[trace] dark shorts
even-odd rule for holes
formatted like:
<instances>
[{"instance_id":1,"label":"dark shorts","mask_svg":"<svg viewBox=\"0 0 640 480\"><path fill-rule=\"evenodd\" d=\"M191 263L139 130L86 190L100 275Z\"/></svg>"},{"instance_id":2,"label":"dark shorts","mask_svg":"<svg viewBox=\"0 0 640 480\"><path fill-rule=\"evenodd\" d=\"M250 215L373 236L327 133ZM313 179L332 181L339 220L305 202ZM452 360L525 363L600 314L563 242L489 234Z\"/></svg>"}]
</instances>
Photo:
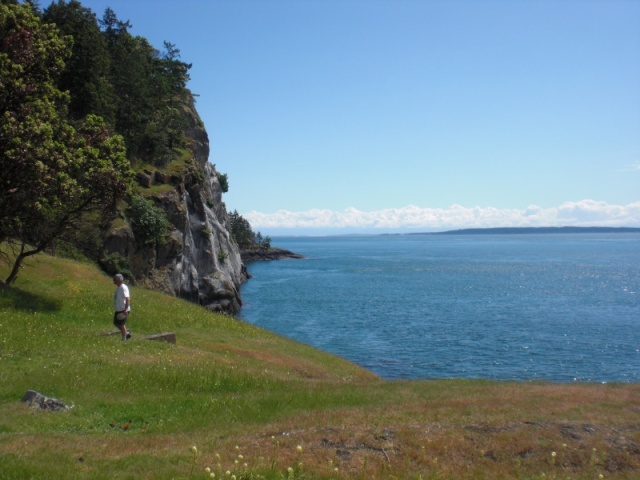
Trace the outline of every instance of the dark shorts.
<instances>
[{"instance_id":1,"label":"dark shorts","mask_svg":"<svg viewBox=\"0 0 640 480\"><path fill-rule=\"evenodd\" d=\"M114 312L113 324L118 327L125 325L127 320L127 316L122 320L118 320L117 316L118 316L119 313L124 313L122 312Z\"/></svg>"}]
</instances>

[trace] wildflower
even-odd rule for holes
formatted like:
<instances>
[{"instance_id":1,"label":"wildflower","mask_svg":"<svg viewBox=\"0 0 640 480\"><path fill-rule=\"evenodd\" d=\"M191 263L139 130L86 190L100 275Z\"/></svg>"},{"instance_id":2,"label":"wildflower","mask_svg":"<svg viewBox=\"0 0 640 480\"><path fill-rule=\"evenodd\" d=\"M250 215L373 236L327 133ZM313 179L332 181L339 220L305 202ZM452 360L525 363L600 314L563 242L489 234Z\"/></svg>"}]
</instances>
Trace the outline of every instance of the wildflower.
<instances>
[{"instance_id":1,"label":"wildflower","mask_svg":"<svg viewBox=\"0 0 640 480\"><path fill-rule=\"evenodd\" d=\"M211 471L210 467L206 467L205 470L206 473L211 473Z\"/></svg>"},{"instance_id":2,"label":"wildflower","mask_svg":"<svg viewBox=\"0 0 640 480\"><path fill-rule=\"evenodd\" d=\"M215 478L215 473L211 472L209 476L211 477L209 478Z\"/></svg>"},{"instance_id":3,"label":"wildflower","mask_svg":"<svg viewBox=\"0 0 640 480\"><path fill-rule=\"evenodd\" d=\"M295 471L294 470L292 467L288 467L287 471L289 471L287 472L291 474Z\"/></svg>"},{"instance_id":4,"label":"wildflower","mask_svg":"<svg viewBox=\"0 0 640 480\"><path fill-rule=\"evenodd\" d=\"M221 458L219 453L216 453L215 455L216 459L220 460Z\"/></svg>"},{"instance_id":5,"label":"wildflower","mask_svg":"<svg viewBox=\"0 0 640 480\"><path fill-rule=\"evenodd\" d=\"M603 474L599 474L598 478L601 479L605 478L604 477L604 475Z\"/></svg>"},{"instance_id":6,"label":"wildflower","mask_svg":"<svg viewBox=\"0 0 640 480\"><path fill-rule=\"evenodd\" d=\"M225 475L230 476L231 474L231 473L228 469L225 473Z\"/></svg>"},{"instance_id":7,"label":"wildflower","mask_svg":"<svg viewBox=\"0 0 640 480\"><path fill-rule=\"evenodd\" d=\"M555 451L552 451L551 454L552 457L556 457L556 455L557 455Z\"/></svg>"},{"instance_id":8,"label":"wildflower","mask_svg":"<svg viewBox=\"0 0 640 480\"><path fill-rule=\"evenodd\" d=\"M195 445L191 447L191 451L195 454L199 453L198 452L198 450L196 446Z\"/></svg>"},{"instance_id":9,"label":"wildflower","mask_svg":"<svg viewBox=\"0 0 640 480\"><path fill-rule=\"evenodd\" d=\"M303 450L301 445L298 445L296 448L296 449L298 453L302 453Z\"/></svg>"}]
</instances>

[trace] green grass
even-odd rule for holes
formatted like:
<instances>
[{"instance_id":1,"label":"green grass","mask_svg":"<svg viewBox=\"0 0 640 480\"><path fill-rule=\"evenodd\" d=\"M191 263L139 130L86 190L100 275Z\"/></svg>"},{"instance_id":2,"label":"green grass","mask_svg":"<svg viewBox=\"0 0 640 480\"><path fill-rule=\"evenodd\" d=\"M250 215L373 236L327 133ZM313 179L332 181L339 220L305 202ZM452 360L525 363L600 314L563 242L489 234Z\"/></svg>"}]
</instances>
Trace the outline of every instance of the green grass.
<instances>
[{"instance_id":1,"label":"green grass","mask_svg":"<svg viewBox=\"0 0 640 480\"><path fill-rule=\"evenodd\" d=\"M640 463L640 385L567 385L456 380L386 382L347 361L265 331L225 315L211 313L191 303L131 286L133 310L129 323L135 337L126 343L113 334L111 302L114 287L111 279L90 265L42 255L30 260L14 286L0 291L0 479L210 478L207 467L219 478L343 478L521 478L636 478ZM68 412L39 412L19 402L29 388L73 406ZM145 335L169 331L177 333L177 345L142 340Z\"/></svg>"}]
</instances>

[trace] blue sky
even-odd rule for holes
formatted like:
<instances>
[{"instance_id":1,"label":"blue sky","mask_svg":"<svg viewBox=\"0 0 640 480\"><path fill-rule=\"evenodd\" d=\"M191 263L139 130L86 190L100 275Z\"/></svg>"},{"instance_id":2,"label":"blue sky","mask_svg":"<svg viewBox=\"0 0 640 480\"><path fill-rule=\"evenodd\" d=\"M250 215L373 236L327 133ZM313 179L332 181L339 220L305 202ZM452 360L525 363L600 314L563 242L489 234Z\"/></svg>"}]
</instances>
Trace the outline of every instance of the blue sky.
<instances>
[{"instance_id":1,"label":"blue sky","mask_svg":"<svg viewBox=\"0 0 640 480\"><path fill-rule=\"evenodd\" d=\"M419 231L471 227L573 225L640 226L640 2L636 0L558 1L455 0L443 1L382 0L80 0L100 17L107 6L133 25L131 33L145 37L159 49L166 39L180 48L182 60L193 64L190 85L210 138L212 163L229 177L230 189L224 197L228 210L237 210L264 234L341 231Z\"/></svg>"}]
</instances>

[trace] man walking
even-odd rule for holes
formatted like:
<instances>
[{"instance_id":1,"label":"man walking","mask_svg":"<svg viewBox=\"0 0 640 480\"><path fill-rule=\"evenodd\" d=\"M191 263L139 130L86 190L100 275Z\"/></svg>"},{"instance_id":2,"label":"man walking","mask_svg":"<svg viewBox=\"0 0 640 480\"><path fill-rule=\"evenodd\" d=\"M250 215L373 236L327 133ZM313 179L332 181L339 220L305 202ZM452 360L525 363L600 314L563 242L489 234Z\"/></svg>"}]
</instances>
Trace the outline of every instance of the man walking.
<instances>
[{"instance_id":1,"label":"man walking","mask_svg":"<svg viewBox=\"0 0 640 480\"><path fill-rule=\"evenodd\" d=\"M113 278L113 283L117 286L114 295L114 316L113 323L120 331L122 335L122 340L127 340L131 338L131 334L126 327L126 322L131 309L130 300L130 295L128 287L124 284L124 280L122 274L116 274Z\"/></svg>"}]
</instances>

